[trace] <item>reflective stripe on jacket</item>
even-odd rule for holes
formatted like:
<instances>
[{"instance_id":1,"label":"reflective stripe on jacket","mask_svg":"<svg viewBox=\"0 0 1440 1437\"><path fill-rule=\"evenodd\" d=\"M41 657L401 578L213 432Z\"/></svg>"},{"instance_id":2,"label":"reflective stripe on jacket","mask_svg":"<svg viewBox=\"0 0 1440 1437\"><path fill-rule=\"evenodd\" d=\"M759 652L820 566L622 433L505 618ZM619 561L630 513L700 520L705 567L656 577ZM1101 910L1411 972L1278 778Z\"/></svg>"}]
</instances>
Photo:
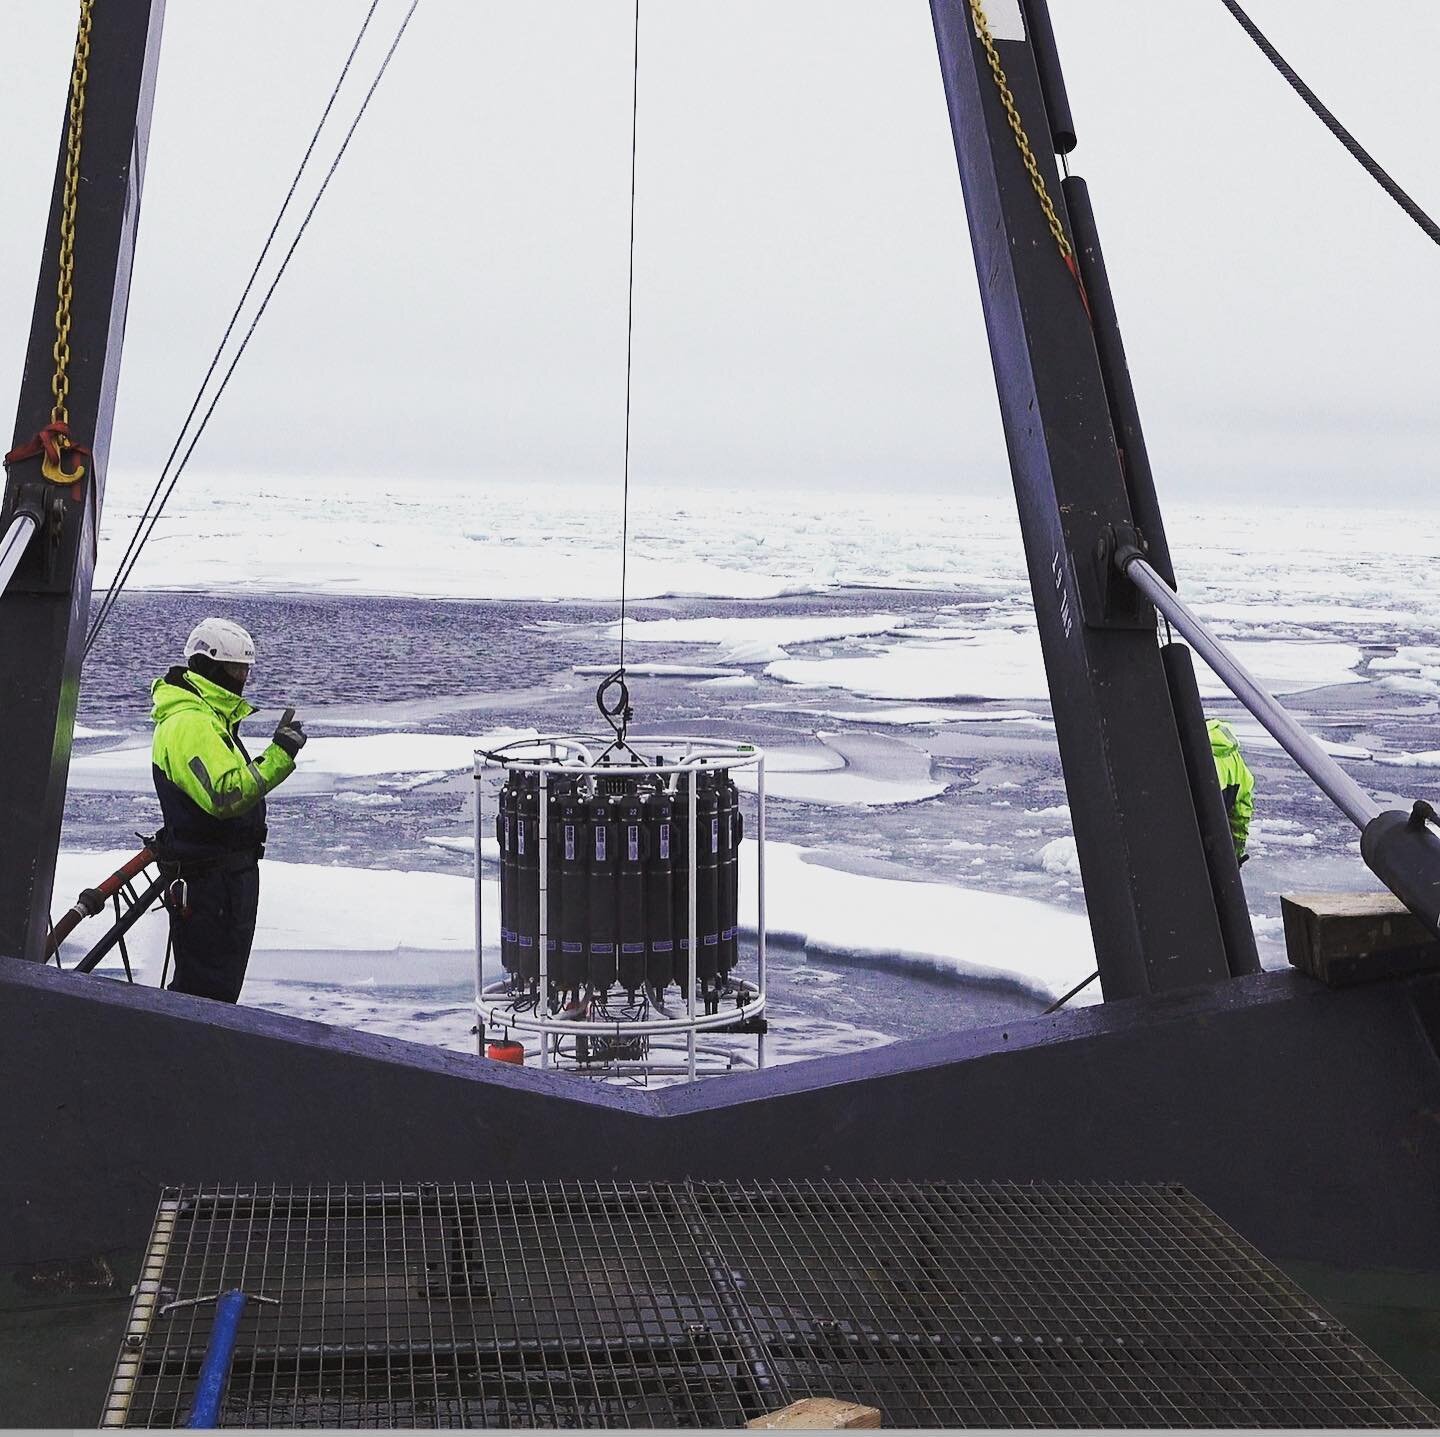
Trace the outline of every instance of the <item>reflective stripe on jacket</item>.
<instances>
[{"instance_id":1,"label":"reflective stripe on jacket","mask_svg":"<svg viewBox=\"0 0 1440 1437\"><path fill-rule=\"evenodd\" d=\"M188 852L259 848L264 839L264 795L292 773L295 762L272 742L256 761L251 759L239 737L239 723L255 710L244 699L193 671L176 666L152 685L154 733L152 756L156 784L170 838Z\"/></svg>"},{"instance_id":2,"label":"reflective stripe on jacket","mask_svg":"<svg viewBox=\"0 0 1440 1437\"><path fill-rule=\"evenodd\" d=\"M1245 855L1249 828L1253 813L1254 778L1245 761L1233 730L1226 723L1211 719L1207 724L1218 781L1224 797L1237 858Z\"/></svg>"}]
</instances>

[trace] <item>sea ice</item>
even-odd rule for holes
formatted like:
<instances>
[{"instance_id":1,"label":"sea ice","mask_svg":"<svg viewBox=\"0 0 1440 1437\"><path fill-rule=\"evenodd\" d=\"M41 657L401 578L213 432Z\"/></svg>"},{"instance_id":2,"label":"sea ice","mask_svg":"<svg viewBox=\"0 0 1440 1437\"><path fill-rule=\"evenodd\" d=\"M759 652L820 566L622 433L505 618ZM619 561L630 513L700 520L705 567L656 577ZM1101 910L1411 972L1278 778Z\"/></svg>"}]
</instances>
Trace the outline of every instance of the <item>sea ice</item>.
<instances>
[{"instance_id":1,"label":"sea ice","mask_svg":"<svg viewBox=\"0 0 1440 1437\"><path fill-rule=\"evenodd\" d=\"M960 630L944 641L901 641L866 654L825 659L779 661L767 666L766 674L788 683L842 689L851 693L887 700L929 700L959 698L1021 699L1043 697L1048 693L1037 633L1032 630Z\"/></svg>"},{"instance_id":2,"label":"sea ice","mask_svg":"<svg viewBox=\"0 0 1440 1437\"><path fill-rule=\"evenodd\" d=\"M804 943L808 951L874 962L924 966L978 981L1010 985L1043 997L1057 996L1092 971L1095 957L1085 917L1031 900L934 883L853 874L825 866L794 845L769 841L766 846L766 910L769 932ZM359 981L371 979L409 989L473 984L474 890L470 876L267 861L262 866L262 896L250 973L254 979L276 981L296 976L325 988L317 1017L327 1016L332 988L339 999ZM130 854L119 851L63 853L57 866L57 904L112 872ZM165 945L166 918L157 910L143 917L132 931L131 954L143 979L158 982ZM757 921L757 844L742 845L741 930L753 938ZM498 938L498 898L495 878L487 875L482 902L489 970ZM67 967L99 936L82 926L62 950ZM470 841L459 837L452 846L464 850Z\"/></svg>"},{"instance_id":3,"label":"sea ice","mask_svg":"<svg viewBox=\"0 0 1440 1437\"><path fill-rule=\"evenodd\" d=\"M779 749L766 751L765 779L767 797L824 805L870 807L921 802L943 793L948 783L933 777L929 754L898 739L882 735L825 733L816 735L820 749ZM736 768L733 775L738 788L745 792L755 792L758 779L754 769Z\"/></svg>"}]
</instances>

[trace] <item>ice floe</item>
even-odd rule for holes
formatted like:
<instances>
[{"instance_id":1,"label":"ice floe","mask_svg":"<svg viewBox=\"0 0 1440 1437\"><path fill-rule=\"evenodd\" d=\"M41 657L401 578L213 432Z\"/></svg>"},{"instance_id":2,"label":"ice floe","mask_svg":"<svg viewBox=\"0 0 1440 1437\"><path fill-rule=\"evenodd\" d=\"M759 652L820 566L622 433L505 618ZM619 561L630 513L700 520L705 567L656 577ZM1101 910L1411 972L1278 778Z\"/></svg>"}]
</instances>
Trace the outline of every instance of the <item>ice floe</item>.
<instances>
[{"instance_id":1,"label":"ice floe","mask_svg":"<svg viewBox=\"0 0 1440 1437\"><path fill-rule=\"evenodd\" d=\"M1081 873L1076 842L1073 836L1067 835L1053 840L1042 846L1037 855L1040 866L1045 872L1079 878Z\"/></svg>"},{"instance_id":2,"label":"ice floe","mask_svg":"<svg viewBox=\"0 0 1440 1437\"><path fill-rule=\"evenodd\" d=\"M1016 699L1044 697L1048 692L1038 638L1033 630L959 630L944 640L903 641L864 654L815 659L788 659L769 664L766 673L786 683L844 690L851 693L886 700L924 700L972 698Z\"/></svg>"},{"instance_id":3,"label":"ice floe","mask_svg":"<svg viewBox=\"0 0 1440 1437\"><path fill-rule=\"evenodd\" d=\"M472 767L476 750L492 748L515 739L535 736L535 729L505 728L474 735L399 732L313 737L308 741L295 774L271 795L273 799L326 790L340 780L409 774L426 783ZM152 783L151 747L146 742L80 755L71 761L70 784L76 789L123 790L148 789ZM348 797L349 802L376 802L375 798ZM264 746L264 739L250 745L254 753Z\"/></svg>"},{"instance_id":4,"label":"ice floe","mask_svg":"<svg viewBox=\"0 0 1440 1437\"><path fill-rule=\"evenodd\" d=\"M823 733L816 736L819 749L779 748L766 752L765 777L767 797L815 804L870 807L921 802L943 793L948 785L933 775L929 753L895 738L882 735ZM735 769L735 784L745 792L754 792L758 781L754 769Z\"/></svg>"},{"instance_id":5,"label":"ice floe","mask_svg":"<svg viewBox=\"0 0 1440 1437\"><path fill-rule=\"evenodd\" d=\"M627 644L664 643L714 644L736 648L749 645L784 648L846 638L878 636L906 628L907 621L900 615L885 614L822 615L708 616L651 620L627 620L625 632ZM619 638L618 623L609 629L610 637Z\"/></svg>"},{"instance_id":6,"label":"ice floe","mask_svg":"<svg viewBox=\"0 0 1440 1437\"><path fill-rule=\"evenodd\" d=\"M1057 996L1092 971L1095 956L1085 917L1037 901L935 883L857 874L826 866L797 846L770 841L766 846L766 910L769 933L802 943L814 955L928 968L975 981L1014 987L1043 998ZM262 867L260 912L248 982L298 979L331 987L338 996L377 983L421 993L473 984L474 892L470 876L298 863L267 859ZM63 852L57 866L56 903L101 880L130 855L120 852ZM164 955L166 921L157 910L139 920L129 942L142 981L158 982ZM742 848L741 928L752 938L757 924L757 845L748 841ZM491 967L498 934L498 899L492 865L481 903ZM62 951L68 967L99 935L82 926ZM444 845L468 852L470 839L456 836ZM331 1021L323 1002L312 1015Z\"/></svg>"}]
</instances>

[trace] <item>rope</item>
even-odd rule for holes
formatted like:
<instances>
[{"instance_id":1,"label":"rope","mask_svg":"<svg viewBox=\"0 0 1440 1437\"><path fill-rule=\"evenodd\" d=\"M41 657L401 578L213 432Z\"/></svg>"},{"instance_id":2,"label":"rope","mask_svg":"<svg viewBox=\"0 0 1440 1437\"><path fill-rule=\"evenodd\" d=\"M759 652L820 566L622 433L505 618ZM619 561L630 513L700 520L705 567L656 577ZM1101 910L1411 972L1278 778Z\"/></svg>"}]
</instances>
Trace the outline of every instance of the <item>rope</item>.
<instances>
[{"instance_id":1,"label":"rope","mask_svg":"<svg viewBox=\"0 0 1440 1437\"><path fill-rule=\"evenodd\" d=\"M343 158L363 116L392 60L420 1L412 1L351 123L333 160L251 322L213 397L131 557L128 567L117 575L107 596L107 606L92 627L85 644L84 656L88 656L105 620L113 610L114 602L132 572L144 546L153 533L160 517L261 320Z\"/></svg>"},{"instance_id":2,"label":"rope","mask_svg":"<svg viewBox=\"0 0 1440 1437\"><path fill-rule=\"evenodd\" d=\"M169 474L172 465L263 265L311 158L322 130L327 121L380 0L371 0L369 8L308 144L250 276L227 324L178 434L117 566L115 578L108 589L87 637L86 654L106 619L127 573L127 568L144 526Z\"/></svg>"},{"instance_id":3,"label":"rope","mask_svg":"<svg viewBox=\"0 0 1440 1437\"><path fill-rule=\"evenodd\" d=\"M1050 1014L1058 1010L1069 1000L1100 976L1098 968L1094 973L1075 986L1049 1006L1043 1010L1041 1016Z\"/></svg>"},{"instance_id":4,"label":"rope","mask_svg":"<svg viewBox=\"0 0 1440 1437\"><path fill-rule=\"evenodd\" d=\"M1369 174L1432 241L1440 245L1440 228L1358 142L1288 64L1235 0L1221 1L1262 52L1313 112Z\"/></svg>"},{"instance_id":5,"label":"rope","mask_svg":"<svg viewBox=\"0 0 1440 1437\"><path fill-rule=\"evenodd\" d=\"M638 101L638 57L640 0L635 0L634 27L634 48L632 68L632 115L629 228L629 267L628 271L624 462L622 509L622 565L620 606L619 673L623 685L628 555L628 485L630 468L633 335L636 169Z\"/></svg>"}]
</instances>

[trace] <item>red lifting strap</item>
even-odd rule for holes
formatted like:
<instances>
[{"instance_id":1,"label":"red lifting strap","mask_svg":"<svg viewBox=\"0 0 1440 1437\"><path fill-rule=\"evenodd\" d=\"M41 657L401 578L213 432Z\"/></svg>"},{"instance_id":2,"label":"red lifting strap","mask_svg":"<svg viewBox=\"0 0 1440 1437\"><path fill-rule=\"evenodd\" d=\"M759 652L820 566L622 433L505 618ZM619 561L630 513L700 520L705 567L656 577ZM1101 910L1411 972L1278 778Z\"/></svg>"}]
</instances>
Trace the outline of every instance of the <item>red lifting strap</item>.
<instances>
[{"instance_id":1,"label":"red lifting strap","mask_svg":"<svg viewBox=\"0 0 1440 1437\"><path fill-rule=\"evenodd\" d=\"M4 461L7 465L42 456L47 460L54 469L63 471L61 461L62 454L67 452L82 456L89 456L90 450L86 447L70 442L70 432L68 424L62 421L54 421L47 425L29 442L17 446L4 456Z\"/></svg>"}]
</instances>

